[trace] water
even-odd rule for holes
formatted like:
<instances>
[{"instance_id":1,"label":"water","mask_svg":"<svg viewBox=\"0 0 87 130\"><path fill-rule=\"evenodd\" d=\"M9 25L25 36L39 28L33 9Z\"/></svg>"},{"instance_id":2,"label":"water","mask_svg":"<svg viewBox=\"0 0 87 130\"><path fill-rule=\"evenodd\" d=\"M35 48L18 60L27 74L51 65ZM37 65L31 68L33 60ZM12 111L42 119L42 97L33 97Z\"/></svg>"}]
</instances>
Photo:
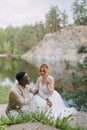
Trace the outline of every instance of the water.
<instances>
[{"instance_id":1,"label":"water","mask_svg":"<svg viewBox=\"0 0 87 130\"><path fill-rule=\"evenodd\" d=\"M30 64L25 61L21 60L17 60L13 58L0 58L0 85L3 86L7 86L5 85L10 86L11 86L16 82L15 78L15 74L20 71L22 71L27 72L31 80L31 83L33 81L35 83L37 79L38 75L38 68L36 68L36 66L32 64Z\"/></svg>"}]
</instances>

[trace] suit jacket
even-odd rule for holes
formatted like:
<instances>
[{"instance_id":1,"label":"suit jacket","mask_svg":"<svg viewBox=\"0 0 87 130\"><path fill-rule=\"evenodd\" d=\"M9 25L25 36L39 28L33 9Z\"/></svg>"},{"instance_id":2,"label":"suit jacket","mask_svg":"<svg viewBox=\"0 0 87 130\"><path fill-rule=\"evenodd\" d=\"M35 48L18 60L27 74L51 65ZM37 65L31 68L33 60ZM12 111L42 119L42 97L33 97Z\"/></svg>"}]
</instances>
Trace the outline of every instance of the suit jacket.
<instances>
[{"instance_id":1,"label":"suit jacket","mask_svg":"<svg viewBox=\"0 0 87 130\"><path fill-rule=\"evenodd\" d=\"M30 101L33 96L32 92L31 94L32 88L30 85L26 85L26 87L25 88L21 86L21 85L17 83L14 87L11 88L9 95L9 102L8 103L7 110L19 109L23 108L21 107L29 103L29 99Z\"/></svg>"}]
</instances>

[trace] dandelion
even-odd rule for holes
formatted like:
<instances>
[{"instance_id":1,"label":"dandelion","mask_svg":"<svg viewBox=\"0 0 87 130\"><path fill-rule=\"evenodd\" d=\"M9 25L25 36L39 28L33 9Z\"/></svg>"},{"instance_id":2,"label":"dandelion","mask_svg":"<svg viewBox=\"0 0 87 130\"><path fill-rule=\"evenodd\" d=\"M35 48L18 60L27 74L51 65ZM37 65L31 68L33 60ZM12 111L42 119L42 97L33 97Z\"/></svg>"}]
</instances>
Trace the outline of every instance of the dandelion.
<instances>
[{"instance_id":1,"label":"dandelion","mask_svg":"<svg viewBox=\"0 0 87 130\"><path fill-rule=\"evenodd\" d=\"M72 116L71 120L75 119L73 118Z\"/></svg>"},{"instance_id":2,"label":"dandelion","mask_svg":"<svg viewBox=\"0 0 87 130\"><path fill-rule=\"evenodd\" d=\"M16 106L16 109L20 109L20 106Z\"/></svg>"},{"instance_id":3,"label":"dandelion","mask_svg":"<svg viewBox=\"0 0 87 130\"><path fill-rule=\"evenodd\" d=\"M48 110L48 105L46 105L45 108L45 110Z\"/></svg>"}]
</instances>

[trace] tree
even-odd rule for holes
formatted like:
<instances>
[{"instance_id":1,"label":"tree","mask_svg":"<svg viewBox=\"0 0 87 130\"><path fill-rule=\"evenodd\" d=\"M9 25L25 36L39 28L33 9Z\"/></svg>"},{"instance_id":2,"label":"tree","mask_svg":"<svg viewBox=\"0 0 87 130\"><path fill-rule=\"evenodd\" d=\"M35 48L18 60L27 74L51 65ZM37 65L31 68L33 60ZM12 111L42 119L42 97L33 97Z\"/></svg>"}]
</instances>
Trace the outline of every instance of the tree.
<instances>
[{"instance_id":1,"label":"tree","mask_svg":"<svg viewBox=\"0 0 87 130\"><path fill-rule=\"evenodd\" d=\"M73 2L72 8L73 14L74 24L77 25L87 25L87 0L75 0L75 2Z\"/></svg>"},{"instance_id":2,"label":"tree","mask_svg":"<svg viewBox=\"0 0 87 130\"><path fill-rule=\"evenodd\" d=\"M12 26L8 26L5 30L7 36L6 37L6 41L5 45L8 50L7 51L12 54L14 54L15 44L15 30Z\"/></svg>"},{"instance_id":3,"label":"tree","mask_svg":"<svg viewBox=\"0 0 87 130\"><path fill-rule=\"evenodd\" d=\"M6 40L5 37L5 31L2 29L0 29L0 52L1 54L4 50L4 44Z\"/></svg>"},{"instance_id":4,"label":"tree","mask_svg":"<svg viewBox=\"0 0 87 130\"><path fill-rule=\"evenodd\" d=\"M37 35L35 35L37 38L37 42L40 42L45 34L46 34L46 29L44 24L40 21L38 24L37 21L34 27L35 33Z\"/></svg>"},{"instance_id":5,"label":"tree","mask_svg":"<svg viewBox=\"0 0 87 130\"><path fill-rule=\"evenodd\" d=\"M64 27L68 25L68 17L65 10L62 12L61 13L61 26Z\"/></svg>"},{"instance_id":6,"label":"tree","mask_svg":"<svg viewBox=\"0 0 87 130\"><path fill-rule=\"evenodd\" d=\"M46 17L46 24L47 32L56 32L60 26L60 19L59 14L60 12L57 6L54 7L52 6L49 12L48 11L48 15L47 13L45 17Z\"/></svg>"}]
</instances>

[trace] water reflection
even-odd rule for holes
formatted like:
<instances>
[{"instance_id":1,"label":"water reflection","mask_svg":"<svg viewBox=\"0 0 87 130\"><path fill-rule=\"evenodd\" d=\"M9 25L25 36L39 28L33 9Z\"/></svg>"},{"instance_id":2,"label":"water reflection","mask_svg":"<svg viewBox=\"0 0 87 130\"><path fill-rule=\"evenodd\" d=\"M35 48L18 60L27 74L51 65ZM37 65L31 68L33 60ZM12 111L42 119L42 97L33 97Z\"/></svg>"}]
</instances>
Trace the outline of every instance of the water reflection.
<instances>
[{"instance_id":1,"label":"water reflection","mask_svg":"<svg viewBox=\"0 0 87 130\"><path fill-rule=\"evenodd\" d=\"M11 86L15 83L16 83L16 79L15 82L13 82L8 78L5 78L4 80L0 82L0 85L3 86Z\"/></svg>"},{"instance_id":2,"label":"water reflection","mask_svg":"<svg viewBox=\"0 0 87 130\"><path fill-rule=\"evenodd\" d=\"M38 75L38 70L35 66L35 65L28 63L27 62L20 59L21 60L17 60L12 58L0 58L0 85L7 85L5 84L13 85L11 84L15 82L15 74L20 71L23 71L27 72L31 79L31 81L32 81L36 82Z\"/></svg>"}]
</instances>

